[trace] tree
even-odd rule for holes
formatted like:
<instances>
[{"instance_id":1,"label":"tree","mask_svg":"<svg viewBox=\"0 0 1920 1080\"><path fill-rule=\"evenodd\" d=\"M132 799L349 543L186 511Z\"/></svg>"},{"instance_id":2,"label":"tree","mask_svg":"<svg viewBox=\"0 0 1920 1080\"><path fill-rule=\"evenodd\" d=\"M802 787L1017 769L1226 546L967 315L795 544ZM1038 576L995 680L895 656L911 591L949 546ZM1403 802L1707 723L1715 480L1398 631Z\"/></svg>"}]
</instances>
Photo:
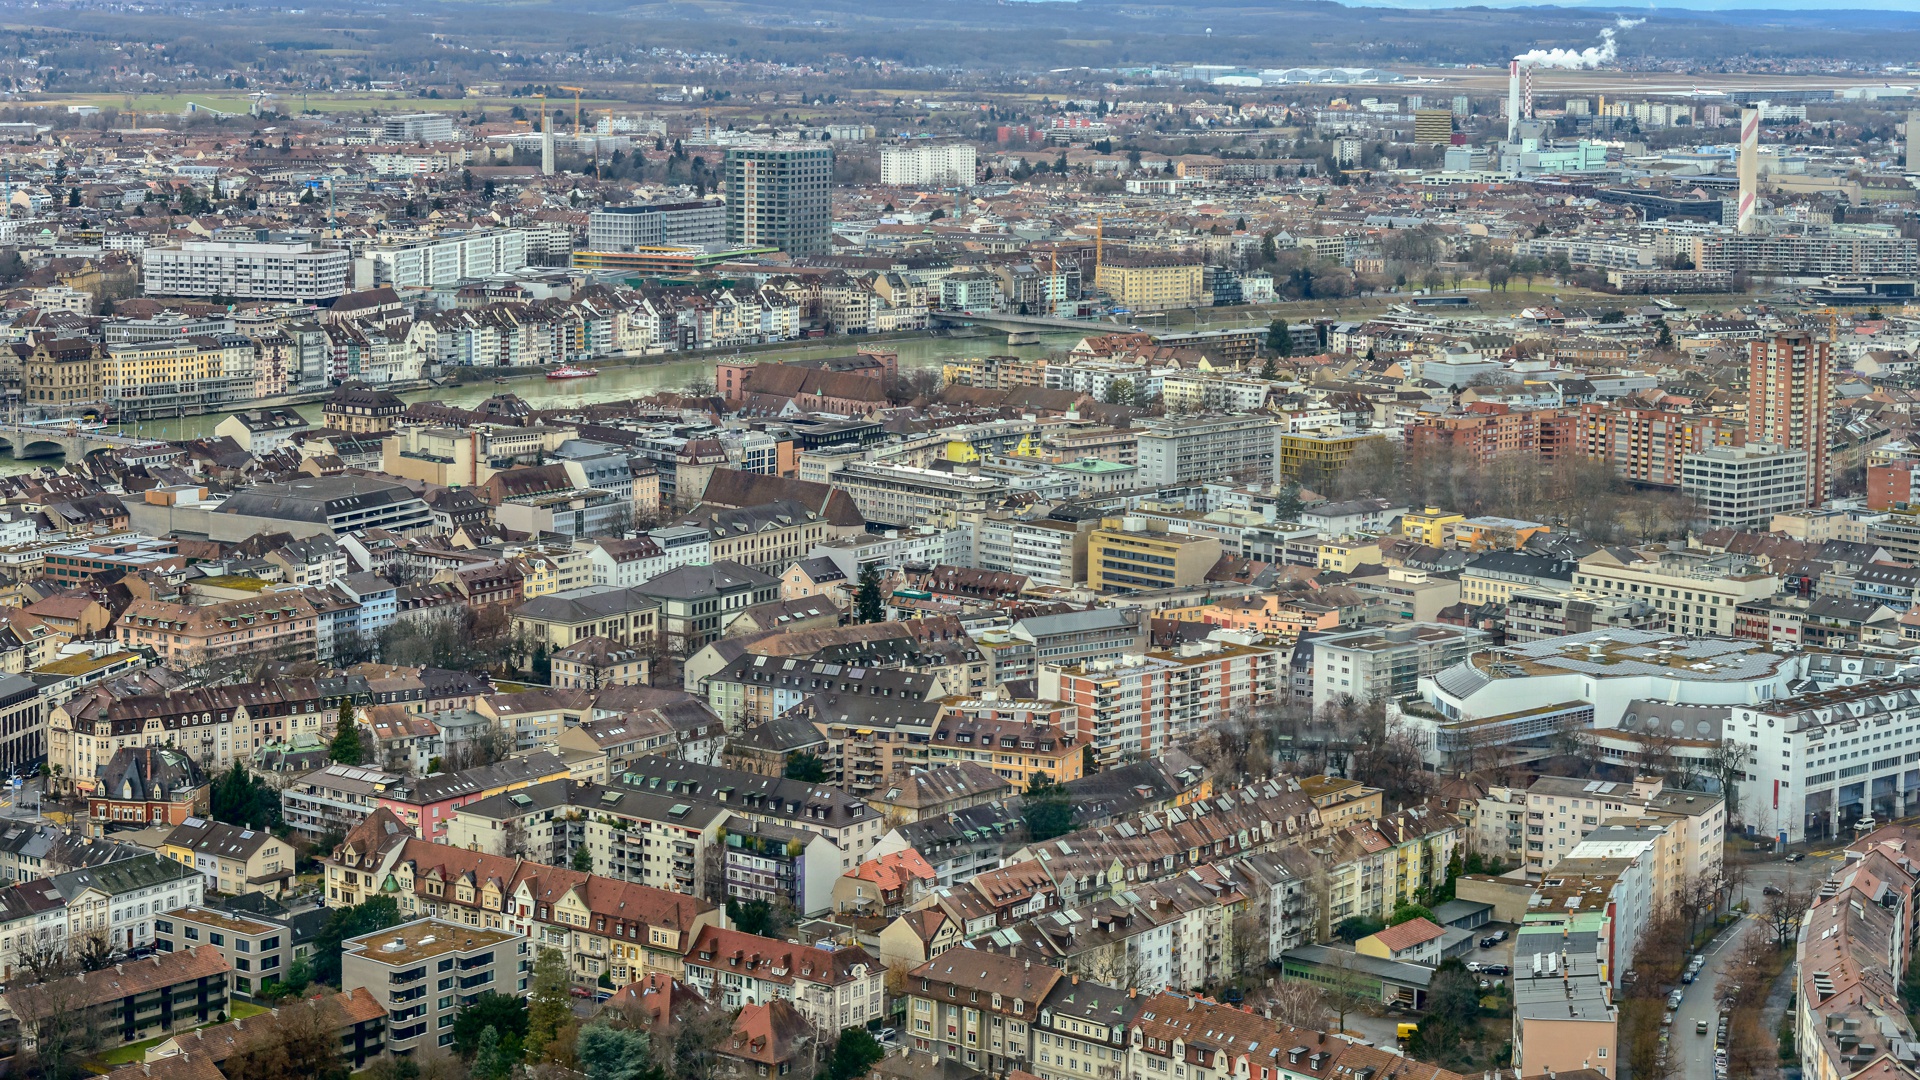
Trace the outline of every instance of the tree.
<instances>
[{"instance_id":1,"label":"tree","mask_svg":"<svg viewBox=\"0 0 1920 1080\"><path fill-rule=\"evenodd\" d=\"M534 965L528 1003L528 1027L525 1042L525 1054L528 1061L539 1061L546 1057L560 1030L571 1018L570 997L571 983L567 958L559 949L541 949Z\"/></svg>"},{"instance_id":2,"label":"tree","mask_svg":"<svg viewBox=\"0 0 1920 1080\"><path fill-rule=\"evenodd\" d=\"M865 1028L849 1027L842 1030L829 1059L826 1071L828 1080L855 1080L866 1075L873 1066L885 1057L885 1050Z\"/></svg>"},{"instance_id":3,"label":"tree","mask_svg":"<svg viewBox=\"0 0 1920 1080\"><path fill-rule=\"evenodd\" d=\"M1276 318L1270 325L1267 338L1268 349L1278 357L1289 357L1293 355L1292 338L1288 322L1283 318Z\"/></svg>"},{"instance_id":4,"label":"tree","mask_svg":"<svg viewBox=\"0 0 1920 1080\"><path fill-rule=\"evenodd\" d=\"M1731 738L1723 738L1722 742L1710 752L1705 763L1705 771L1719 783L1725 802L1725 808L1729 821L1739 818L1738 785L1746 776L1745 769L1753 749L1746 744Z\"/></svg>"},{"instance_id":5,"label":"tree","mask_svg":"<svg viewBox=\"0 0 1920 1080\"><path fill-rule=\"evenodd\" d=\"M227 1072L232 1076L258 1080L345 1080L350 1071L339 1058L337 1034L321 1014L327 1007L323 998L288 1006L255 1020L268 1028L265 1038L256 1035L248 1049L226 1063Z\"/></svg>"},{"instance_id":6,"label":"tree","mask_svg":"<svg viewBox=\"0 0 1920 1080\"><path fill-rule=\"evenodd\" d=\"M867 624L885 621L885 613L881 582L878 567L870 562L860 566L855 602L855 622Z\"/></svg>"},{"instance_id":7,"label":"tree","mask_svg":"<svg viewBox=\"0 0 1920 1080\"><path fill-rule=\"evenodd\" d=\"M484 992L470 1005L462 1007L456 1015L453 1027L453 1049L463 1057L471 1057L478 1052L483 1032L493 1031L501 1043L510 1047L516 1059L528 1028L528 1010L526 1000L489 990Z\"/></svg>"},{"instance_id":8,"label":"tree","mask_svg":"<svg viewBox=\"0 0 1920 1080\"><path fill-rule=\"evenodd\" d=\"M358 765L364 761L365 752L354 715L351 699L343 699L336 723L336 733L329 749L329 759L337 764Z\"/></svg>"},{"instance_id":9,"label":"tree","mask_svg":"<svg viewBox=\"0 0 1920 1080\"><path fill-rule=\"evenodd\" d=\"M274 829L282 824L281 801L278 793L262 778L252 775L240 761L236 760L230 768L221 774L211 787L210 804L211 816L218 821L254 829Z\"/></svg>"},{"instance_id":10,"label":"tree","mask_svg":"<svg viewBox=\"0 0 1920 1080\"><path fill-rule=\"evenodd\" d=\"M650 1036L645 1032L611 1027L605 1024L595 1023L582 1028L576 1041L576 1058L587 1080L665 1080L666 1073L653 1058Z\"/></svg>"},{"instance_id":11,"label":"tree","mask_svg":"<svg viewBox=\"0 0 1920 1080\"><path fill-rule=\"evenodd\" d=\"M594 865L591 849L583 843L575 848L570 858L570 868L580 873L593 873Z\"/></svg>"},{"instance_id":12,"label":"tree","mask_svg":"<svg viewBox=\"0 0 1920 1080\"><path fill-rule=\"evenodd\" d=\"M1795 940L1801 923L1813 901L1813 889L1805 884L1799 875L1793 875L1773 893L1765 896L1759 910L1754 917L1768 932L1775 947L1784 948Z\"/></svg>"},{"instance_id":13,"label":"tree","mask_svg":"<svg viewBox=\"0 0 1920 1080\"><path fill-rule=\"evenodd\" d=\"M397 925L402 921L395 901L392 897L376 896L351 907L336 909L330 912L327 921L316 936L313 957L314 979L332 986L340 986L342 943L346 940Z\"/></svg>"},{"instance_id":14,"label":"tree","mask_svg":"<svg viewBox=\"0 0 1920 1080\"><path fill-rule=\"evenodd\" d=\"M817 756L807 751L796 751L788 755L783 772L785 778L792 779L814 784L828 783L828 775L825 762Z\"/></svg>"},{"instance_id":15,"label":"tree","mask_svg":"<svg viewBox=\"0 0 1920 1080\"><path fill-rule=\"evenodd\" d=\"M1327 985L1328 1007L1338 1015L1338 1030L1345 1031L1345 1019L1350 1013L1362 1010L1378 1001L1378 990L1369 990L1367 979L1357 973L1357 954L1351 950L1341 949L1334 952L1330 962L1333 976Z\"/></svg>"},{"instance_id":16,"label":"tree","mask_svg":"<svg viewBox=\"0 0 1920 1080\"><path fill-rule=\"evenodd\" d=\"M473 1063L471 1075L474 1080L508 1080L513 1068L514 1061L503 1049L499 1035L495 1029L488 1027L481 1034Z\"/></svg>"},{"instance_id":17,"label":"tree","mask_svg":"<svg viewBox=\"0 0 1920 1080\"><path fill-rule=\"evenodd\" d=\"M728 920L739 931L760 936L769 936L774 929L774 913L771 905L765 900L747 900L729 899L726 905Z\"/></svg>"},{"instance_id":18,"label":"tree","mask_svg":"<svg viewBox=\"0 0 1920 1080\"><path fill-rule=\"evenodd\" d=\"M1042 773L1034 779L1020 805L1021 816L1028 830L1030 842L1039 842L1065 834L1073 828L1074 809L1071 792L1064 786L1054 782Z\"/></svg>"},{"instance_id":19,"label":"tree","mask_svg":"<svg viewBox=\"0 0 1920 1080\"><path fill-rule=\"evenodd\" d=\"M1448 958L1435 970L1428 987L1427 1012L1421 1023L1415 1053L1429 1060L1459 1058L1462 1045L1477 1032L1479 1011L1478 980L1458 958Z\"/></svg>"},{"instance_id":20,"label":"tree","mask_svg":"<svg viewBox=\"0 0 1920 1080\"><path fill-rule=\"evenodd\" d=\"M1419 918L1424 918L1430 921L1434 921L1434 915L1431 910L1417 903L1402 902L1395 909L1392 914L1386 921L1387 926L1393 926Z\"/></svg>"},{"instance_id":21,"label":"tree","mask_svg":"<svg viewBox=\"0 0 1920 1080\"><path fill-rule=\"evenodd\" d=\"M1136 389L1132 380L1124 378L1110 380L1106 393L1106 402L1110 404L1129 405L1134 403L1136 399Z\"/></svg>"},{"instance_id":22,"label":"tree","mask_svg":"<svg viewBox=\"0 0 1920 1080\"><path fill-rule=\"evenodd\" d=\"M1328 1003L1326 992L1317 983L1304 979L1282 978L1268 996L1266 1004L1271 1011L1271 1019L1298 1028L1320 1030L1326 1027Z\"/></svg>"}]
</instances>

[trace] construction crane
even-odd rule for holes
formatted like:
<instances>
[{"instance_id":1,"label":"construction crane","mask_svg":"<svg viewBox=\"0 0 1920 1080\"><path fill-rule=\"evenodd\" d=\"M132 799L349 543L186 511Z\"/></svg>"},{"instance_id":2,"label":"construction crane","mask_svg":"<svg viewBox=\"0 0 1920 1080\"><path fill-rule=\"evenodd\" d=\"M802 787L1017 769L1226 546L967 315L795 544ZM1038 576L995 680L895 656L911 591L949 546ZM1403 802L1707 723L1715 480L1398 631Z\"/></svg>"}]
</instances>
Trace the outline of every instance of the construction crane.
<instances>
[{"instance_id":1,"label":"construction crane","mask_svg":"<svg viewBox=\"0 0 1920 1080\"><path fill-rule=\"evenodd\" d=\"M572 92L574 96L574 133L576 137L582 134L581 123L581 100L580 95L584 92L584 88L576 86L560 86L559 89Z\"/></svg>"}]
</instances>

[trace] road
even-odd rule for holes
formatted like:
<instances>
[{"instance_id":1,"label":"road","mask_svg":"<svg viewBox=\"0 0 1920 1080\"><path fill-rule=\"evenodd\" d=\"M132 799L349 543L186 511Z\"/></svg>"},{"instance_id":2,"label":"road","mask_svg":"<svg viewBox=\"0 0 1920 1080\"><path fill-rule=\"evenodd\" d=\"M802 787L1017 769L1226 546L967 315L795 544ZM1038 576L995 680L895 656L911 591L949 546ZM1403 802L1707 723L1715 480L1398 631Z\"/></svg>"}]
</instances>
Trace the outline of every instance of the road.
<instances>
[{"instance_id":1,"label":"road","mask_svg":"<svg viewBox=\"0 0 1920 1080\"><path fill-rule=\"evenodd\" d=\"M1766 932L1757 921L1744 918L1717 937L1706 949L1707 959L1700 976L1686 991L1671 1028L1670 1045L1679 1058L1681 1080L1714 1080L1713 1066L1718 1003L1739 980L1739 975L1727 970L1749 934ZM1836 851L1811 854L1802 862L1790 864L1778 859L1743 865L1745 880L1733 899L1736 903L1745 898L1751 910L1759 910L1766 900L1763 890L1767 885L1784 886L1790 882L1809 885L1822 879L1840 862ZM1697 1033L1696 1022L1705 1019L1709 1031L1704 1035Z\"/></svg>"}]
</instances>

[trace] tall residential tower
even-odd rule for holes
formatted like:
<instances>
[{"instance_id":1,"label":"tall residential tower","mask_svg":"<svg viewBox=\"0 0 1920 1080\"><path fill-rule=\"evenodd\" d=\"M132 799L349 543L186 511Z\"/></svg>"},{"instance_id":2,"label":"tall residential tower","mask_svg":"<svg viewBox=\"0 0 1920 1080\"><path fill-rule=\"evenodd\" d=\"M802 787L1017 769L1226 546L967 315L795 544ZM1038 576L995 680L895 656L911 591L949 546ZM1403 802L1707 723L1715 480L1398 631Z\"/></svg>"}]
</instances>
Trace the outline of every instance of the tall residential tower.
<instances>
[{"instance_id":1,"label":"tall residential tower","mask_svg":"<svg viewBox=\"0 0 1920 1080\"><path fill-rule=\"evenodd\" d=\"M832 151L826 147L772 146L729 148L726 158L727 242L741 246L773 246L791 255L825 254L830 250L832 229L830 196Z\"/></svg>"},{"instance_id":2,"label":"tall residential tower","mask_svg":"<svg viewBox=\"0 0 1920 1080\"><path fill-rule=\"evenodd\" d=\"M1749 393L1746 436L1748 443L1762 440L1806 452L1807 506L1818 508L1826 502L1829 483L1828 420L1831 385L1831 346L1806 331L1785 331L1750 342Z\"/></svg>"}]
</instances>

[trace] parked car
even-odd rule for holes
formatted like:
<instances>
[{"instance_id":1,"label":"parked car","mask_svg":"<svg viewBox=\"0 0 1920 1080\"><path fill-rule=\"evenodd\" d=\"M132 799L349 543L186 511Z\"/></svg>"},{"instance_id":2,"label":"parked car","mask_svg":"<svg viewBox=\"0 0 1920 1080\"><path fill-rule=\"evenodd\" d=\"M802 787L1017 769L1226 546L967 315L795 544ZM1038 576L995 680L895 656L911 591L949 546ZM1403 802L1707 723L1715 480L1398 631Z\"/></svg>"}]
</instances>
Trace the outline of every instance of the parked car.
<instances>
[{"instance_id":1,"label":"parked car","mask_svg":"<svg viewBox=\"0 0 1920 1080\"><path fill-rule=\"evenodd\" d=\"M1479 948L1484 949L1492 949L1500 940L1495 936L1490 935L1481 938L1479 942Z\"/></svg>"},{"instance_id":2,"label":"parked car","mask_svg":"<svg viewBox=\"0 0 1920 1080\"><path fill-rule=\"evenodd\" d=\"M1689 969L1683 973L1682 978L1683 984L1690 984L1694 982L1697 976L1695 970Z\"/></svg>"},{"instance_id":3,"label":"parked car","mask_svg":"<svg viewBox=\"0 0 1920 1080\"><path fill-rule=\"evenodd\" d=\"M1511 975L1511 969L1508 965L1498 964L1489 964L1481 966L1480 973L1490 976L1499 977L1505 977Z\"/></svg>"},{"instance_id":4,"label":"parked car","mask_svg":"<svg viewBox=\"0 0 1920 1080\"><path fill-rule=\"evenodd\" d=\"M1791 863L1796 863L1805 859L1805 854L1801 852L1794 852L1786 855L1784 861Z\"/></svg>"},{"instance_id":5,"label":"parked car","mask_svg":"<svg viewBox=\"0 0 1920 1080\"><path fill-rule=\"evenodd\" d=\"M1222 996L1222 1001L1228 1004L1240 1004L1244 999L1244 993L1239 987L1230 987L1225 990Z\"/></svg>"}]
</instances>

